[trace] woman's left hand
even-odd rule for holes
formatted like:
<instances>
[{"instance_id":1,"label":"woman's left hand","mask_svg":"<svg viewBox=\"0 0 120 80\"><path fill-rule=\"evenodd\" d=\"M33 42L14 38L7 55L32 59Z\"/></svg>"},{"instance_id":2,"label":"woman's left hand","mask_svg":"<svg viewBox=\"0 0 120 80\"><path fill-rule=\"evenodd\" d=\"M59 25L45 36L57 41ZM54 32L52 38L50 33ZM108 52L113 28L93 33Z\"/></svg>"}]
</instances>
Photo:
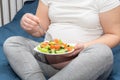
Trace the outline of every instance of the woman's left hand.
<instances>
[{"instance_id":1,"label":"woman's left hand","mask_svg":"<svg viewBox=\"0 0 120 80\"><path fill-rule=\"evenodd\" d=\"M77 43L74 48L74 51L73 52L68 54L62 55L64 57L74 57L78 55L84 48L84 44L80 43Z\"/></svg>"}]
</instances>

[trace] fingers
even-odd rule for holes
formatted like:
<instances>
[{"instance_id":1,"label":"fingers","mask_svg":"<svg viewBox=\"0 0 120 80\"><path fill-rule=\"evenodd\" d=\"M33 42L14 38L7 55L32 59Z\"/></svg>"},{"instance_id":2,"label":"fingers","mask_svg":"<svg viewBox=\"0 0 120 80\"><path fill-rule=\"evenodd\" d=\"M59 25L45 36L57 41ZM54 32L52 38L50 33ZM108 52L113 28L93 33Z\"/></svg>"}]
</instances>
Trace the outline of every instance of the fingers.
<instances>
[{"instance_id":1,"label":"fingers","mask_svg":"<svg viewBox=\"0 0 120 80\"><path fill-rule=\"evenodd\" d=\"M71 56L74 56L79 54L84 48L84 44L80 43L79 43L77 44L76 44L75 48L73 49L75 49Z\"/></svg>"},{"instance_id":2,"label":"fingers","mask_svg":"<svg viewBox=\"0 0 120 80\"><path fill-rule=\"evenodd\" d=\"M77 50L82 49L80 50L84 49L84 44L80 43L78 43L76 44L74 49Z\"/></svg>"},{"instance_id":3,"label":"fingers","mask_svg":"<svg viewBox=\"0 0 120 80\"><path fill-rule=\"evenodd\" d=\"M32 26L33 28L33 26L37 26L39 24L37 22L32 20L31 18L25 17L23 21L23 24L27 24L26 23Z\"/></svg>"},{"instance_id":4,"label":"fingers","mask_svg":"<svg viewBox=\"0 0 120 80\"><path fill-rule=\"evenodd\" d=\"M24 14L22 18L20 24L21 22L21 27L30 34L35 36L39 36L44 35L44 33L39 27L39 23L40 21L38 17L30 13L25 13L27 14Z\"/></svg>"},{"instance_id":5,"label":"fingers","mask_svg":"<svg viewBox=\"0 0 120 80\"><path fill-rule=\"evenodd\" d=\"M27 13L25 18L29 19L24 22L26 22L30 24L35 26L38 25L38 24L40 21L38 17L32 14L28 13Z\"/></svg>"},{"instance_id":6,"label":"fingers","mask_svg":"<svg viewBox=\"0 0 120 80\"><path fill-rule=\"evenodd\" d=\"M39 22L39 17L38 19L35 15L28 13L27 13L22 17L21 22L21 24L22 28L26 30L30 30L34 28L35 27L37 27Z\"/></svg>"},{"instance_id":7,"label":"fingers","mask_svg":"<svg viewBox=\"0 0 120 80\"><path fill-rule=\"evenodd\" d=\"M65 57L72 57L76 56L84 49L84 45L80 43L76 44L74 49L76 49L71 53L63 55Z\"/></svg>"}]
</instances>

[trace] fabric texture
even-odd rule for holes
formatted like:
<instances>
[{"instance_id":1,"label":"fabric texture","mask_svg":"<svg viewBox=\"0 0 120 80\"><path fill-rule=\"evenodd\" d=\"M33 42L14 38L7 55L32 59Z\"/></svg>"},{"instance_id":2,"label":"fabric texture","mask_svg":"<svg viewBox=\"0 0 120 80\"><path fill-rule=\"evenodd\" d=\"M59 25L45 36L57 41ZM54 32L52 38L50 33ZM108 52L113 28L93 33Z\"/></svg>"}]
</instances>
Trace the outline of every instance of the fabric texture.
<instances>
[{"instance_id":1,"label":"fabric texture","mask_svg":"<svg viewBox=\"0 0 120 80\"><path fill-rule=\"evenodd\" d=\"M118 0L102 0L104 1L101 0L98 2L99 6L99 11L101 12L105 12L114 8L118 6L119 4L120 6L120 1ZM97 1L98 0L96 0L96 1Z\"/></svg>"},{"instance_id":2,"label":"fabric texture","mask_svg":"<svg viewBox=\"0 0 120 80\"><path fill-rule=\"evenodd\" d=\"M44 37L40 38L34 38L28 34L20 28L20 24L19 22L23 14L27 13L27 12L35 14L33 13L35 13L38 1L39 0L33 0L35 1L30 1L25 3L24 7L17 13L13 20L13 21L8 24L4 26L0 27L0 80L20 80L20 79L14 72L11 68L8 62L8 61L5 56L3 50L3 44L4 42L8 37L17 35L26 37L32 39L36 41L43 41ZM114 58L114 62L113 69L111 75L110 75L108 80L120 80L120 45L116 46L114 49L113 47ZM111 1L113 0L108 0Z\"/></svg>"},{"instance_id":3,"label":"fabric texture","mask_svg":"<svg viewBox=\"0 0 120 80\"><path fill-rule=\"evenodd\" d=\"M14 71L23 79L21 80L46 80L45 77L45 76L50 77L48 80L106 80L110 73L111 73L113 61L113 55L111 49L107 46L103 44L97 44L90 46L82 51L76 58L69 63L66 67L59 71L49 65L45 59L45 58L42 54L38 54L42 56L38 56L36 52L32 49L39 44L39 43L29 39L23 37L17 36L13 36L15 37L11 37L6 40L3 47L8 60L9 60L9 62ZM39 65L37 62L37 60L32 56L37 56L39 57L39 61L38 62L42 64ZM70 75L72 76L69 76Z\"/></svg>"},{"instance_id":4,"label":"fabric texture","mask_svg":"<svg viewBox=\"0 0 120 80\"><path fill-rule=\"evenodd\" d=\"M12 21L13 22L8 23L8 24L1 27L0 28L0 80L20 80L20 79L14 72L11 68L8 62L8 61L5 56L3 51L3 47L2 47L4 42L8 37L17 35L26 37L40 42L41 40L42 42L44 37L39 38L35 38L30 35L21 29L20 24L20 20L23 14L27 13L31 13L35 14L37 5L38 4L38 0L33 0L35 1L31 1L25 2L25 3L22 9L17 13Z\"/></svg>"},{"instance_id":5,"label":"fabric texture","mask_svg":"<svg viewBox=\"0 0 120 80\"><path fill-rule=\"evenodd\" d=\"M23 2L30 1L35 1L33 0L23 0Z\"/></svg>"},{"instance_id":6,"label":"fabric texture","mask_svg":"<svg viewBox=\"0 0 120 80\"><path fill-rule=\"evenodd\" d=\"M45 77L46 75L48 78L48 74L50 77L50 75L55 74L57 70L56 70L53 68L48 64L46 64L47 62L44 55L42 54L37 54L34 50L34 49L39 43L34 41L30 39L19 36L15 36L8 38L5 42L3 46L4 48L5 54L13 70L20 76L22 80L46 80ZM40 60L37 60L38 58ZM36 57L37 59L35 59ZM44 72L44 76L43 74Z\"/></svg>"},{"instance_id":7,"label":"fabric texture","mask_svg":"<svg viewBox=\"0 0 120 80\"><path fill-rule=\"evenodd\" d=\"M99 14L100 12L104 12L110 10L111 10L120 5L120 4L119 0L86 0L73 0L68 2L68 0L63 0L59 1L55 0L41 0L44 2L42 3L48 4L49 10L49 17L51 21L51 23L49 27L48 31L52 36L53 38L57 38L56 37L63 40L64 42L71 43L76 43L80 42L81 43L90 41L98 38L103 34L103 30L99 20Z\"/></svg>"}]
</instances>

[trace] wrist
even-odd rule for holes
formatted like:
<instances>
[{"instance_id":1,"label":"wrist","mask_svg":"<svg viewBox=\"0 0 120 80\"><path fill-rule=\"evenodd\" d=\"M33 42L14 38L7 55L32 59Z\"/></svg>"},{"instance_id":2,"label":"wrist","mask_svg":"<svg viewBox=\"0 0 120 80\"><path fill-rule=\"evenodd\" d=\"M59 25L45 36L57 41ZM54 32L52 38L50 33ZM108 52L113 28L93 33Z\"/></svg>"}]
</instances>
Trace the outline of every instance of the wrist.
<instances>
[{"instance_id":1,"label":"wrist","mask_svg":"<svg viewBox=\"0 0 120 80\"><path fill-rule=\"evenodd\" d=\"M35 32L31 34L33 35L31 36L38 37L42 36L40 32Z\"/></svg>"}]
</instances>

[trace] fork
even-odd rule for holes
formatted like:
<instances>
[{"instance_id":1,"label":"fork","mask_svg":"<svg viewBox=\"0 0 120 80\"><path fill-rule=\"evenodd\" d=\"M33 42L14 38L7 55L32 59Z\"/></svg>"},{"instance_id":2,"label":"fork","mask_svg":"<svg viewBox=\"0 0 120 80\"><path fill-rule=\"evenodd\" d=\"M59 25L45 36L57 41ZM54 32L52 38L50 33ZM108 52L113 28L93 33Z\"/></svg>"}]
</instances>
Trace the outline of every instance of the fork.
<instances>
[{"instance_id":1,"label":"fork","mask_svg":"<svg viewBox=\"0 0 120 80\"><path fill-rule=\"evenodd\" d=\"M45 40L49 41L53 40L53 39L50 33L45 30L44 29L39 23L39 28L46 34L45 39Z\"/></svg>"}]
</instances>

